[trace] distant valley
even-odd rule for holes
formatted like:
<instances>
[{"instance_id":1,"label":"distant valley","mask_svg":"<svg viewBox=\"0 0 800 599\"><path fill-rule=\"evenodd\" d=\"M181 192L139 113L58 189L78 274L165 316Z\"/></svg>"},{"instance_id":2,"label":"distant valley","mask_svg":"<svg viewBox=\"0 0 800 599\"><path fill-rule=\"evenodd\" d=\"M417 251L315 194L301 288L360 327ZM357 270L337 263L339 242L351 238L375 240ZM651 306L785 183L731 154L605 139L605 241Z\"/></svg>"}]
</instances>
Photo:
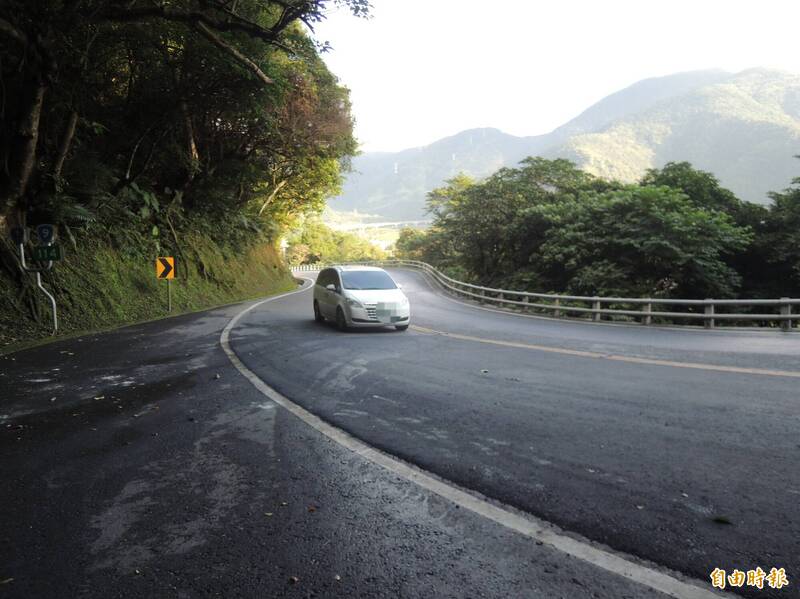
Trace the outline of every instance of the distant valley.
<instances>
[{"instance_id":1,"label":"distant valley","mask_svg":"<svg viewBox=\"0 0 800 599\"><path fill-rule=\"evenodd\" d=\"M688 161L698 168L712 172L742 199L767 204L769 191L784 189L800 172L800 161L793 157L800 153L800 75L760 68L733 74L720 70L698 71L644 80L603 99L566 124L543 136L517 137L492 128L467 130L425 146L397 152L364 153L353 160L353 171L346 178L342 194L328 202L335 211L357 211L380 220L424 220L426 193L461 171L479 179L531 155L569 158L587 171L603 177L629 181L637 180L645 170L672 161Z\"/></svg>"}]
</instances>

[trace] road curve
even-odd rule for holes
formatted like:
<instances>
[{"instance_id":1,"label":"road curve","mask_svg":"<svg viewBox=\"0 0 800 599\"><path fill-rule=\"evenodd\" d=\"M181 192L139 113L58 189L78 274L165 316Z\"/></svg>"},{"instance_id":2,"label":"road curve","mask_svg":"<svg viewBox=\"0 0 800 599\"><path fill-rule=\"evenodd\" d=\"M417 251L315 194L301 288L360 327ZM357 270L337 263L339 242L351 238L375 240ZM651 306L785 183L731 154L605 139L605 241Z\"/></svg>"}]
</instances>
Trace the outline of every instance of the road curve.
<instances>
[{"instance_id":1,"label":"road curve","mask_svg":"<svg viewBox=\"0 0 800 599\"><path fill-rule=\"evenodd\" d=\"M0 357L0 594L3 598L216 597L426 597L657 598L665 595L524 537L393 474L327 438L264 397L231 363L220 345L220 335L244 307L235 305L65 340ZM271 301L291 305L294 297ZM249 332L237 327L240 340Z\"/></svg>"},{"instance_id":2,"label":"road curve","mask_svg":"<svg viewBox=\"0 0 800 599\"><path fill-rule=\"evenodd\" d=\"M541 544L456 505L346 449L269 401L233 366L219 339L229 329L228 344L248 370L309 411L370 444L454 483L632 556L684 572L706 590L712 568L785 567L793 585L780 591L750 591L751 597L798 597L798 401L797 378L738 370L798 371L798 340L778 333L666 330L562 322L493 312L455 302L433 290L417 272L395 271L411 298L416 329L343 333L313 322L308 290L260 304L235 305L86 336L0 356L0 593L4 597L312 597L598 597L606 599L664 597L652 589ZM670 363L706 365L697 370Z\"/></svg>"},{"instance_id":3,"label":"road curve","mask_svg":"<svg viewBox=\"0 0 800 599\"><path fill-rule=\"evenodd\" d=\"M402 334L391 330L342 333L311 321L309 292L264 305L244 316L231 334L231 346L246 366L270 385L318 416L374 446L454 482L611 547L705 580L714 568L784 567L798 573L800 550L798 503L800 496L798 389L800 342L794 336L771 332L706 331L598 325L525 317L484 310L444 297L418 272L394 270L412 302L414 328Z\"/></svg>"}]
</instances>

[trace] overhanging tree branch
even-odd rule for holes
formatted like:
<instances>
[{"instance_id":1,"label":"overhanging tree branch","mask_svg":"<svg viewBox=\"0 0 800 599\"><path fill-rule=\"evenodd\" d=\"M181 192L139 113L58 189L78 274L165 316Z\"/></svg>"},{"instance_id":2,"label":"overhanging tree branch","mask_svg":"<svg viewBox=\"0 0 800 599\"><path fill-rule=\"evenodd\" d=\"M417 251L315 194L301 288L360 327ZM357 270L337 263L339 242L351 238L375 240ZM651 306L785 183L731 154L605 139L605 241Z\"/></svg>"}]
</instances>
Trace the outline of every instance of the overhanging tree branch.
<instances>
[{"instance_id":1,"label":"overhanging tree branch","mask_svg":"<svg viewBox=\"0 0 800 599\"><path fill-rule=\"evenodd\" d=\"M5 19L0 18L0 34L1 34L18 42L24 46L28 46L29 42L28 36Z\"/></svg>"},{"instance_id":2,"label":"overhanging tree branch","mask_svg":"<svg viewBox=\"0 0 800 599\"><path fill-rule=\"evenodd\" d=\"M70 112L60 144L58 152L53 169L53 175L55 179L60 179L63 167L75 134L79 116L77 111L73 108Z\"/></svg>"},{"instance_id":3,"label":"overhanging tree branch","mask_svg":"<svg viewBox=\"0 0 800 599\"><path fill-rule=\"evenodd\" d=\"M238 50L232 45L226 42L207 26L202 22L197 22L194 27L213 44L230 55L254 74L260 80L265 84L272 84L273 80L265 74L257 64Z\"/></svg>"},{"instance_id":4,"label":"overhanging tree branch","mask_svg":"<svg viewBox=\"0 0 800 599\"><path fill-rule=\"evenodd\" d=\"M279 182L273 189L267 198L263 203L258 213L260 216L275 197L280 190L286 185L287 181L288 180L284 179Z\"/></svg>"},{"instance_id":5,"label":"overhanging tree branch","mask_svg":"<svg viewBox=\"0 0 800 599\"><path fill-rule=\"evenodd\" d=\"M215 4L211 8L223 11L228 19L220 20L204 12L179 10L163 6L153 6L137 8L127 8L111 7L103 10L94 16L99 19L118 22L135 22L148 20L154 18L183 23L195 29L213 44L231 56L250 71L264 84L270 84L274 81L264 73L256 63L219 35L222 32L241 32L291 53L295 52L283 44L278 40L279 34L295 20L301 17L311 9L312 3L302 2L299 4L285 9L276 24L270 28L265 28L238 15L225 6Z\"/></svg>"},{"instance_id":6,"label":"overhanging tree branch","mask_svg":"<svg viewBox=\"0 0 800 599\"><path fill-rule=\"evenodd\" d=\"M156 18L193 25L203 24L208 28L221 32L230 31L237 31L245 33L252 37L271 43L277 40L278 35L288 24L267 29L244 19L222 21L214 18L203 12L178 10L162 6L153 6L140 8L107 8L98 13L97 18L102 20L122 22L135 22Z\"/></svg>"}]
</instances>

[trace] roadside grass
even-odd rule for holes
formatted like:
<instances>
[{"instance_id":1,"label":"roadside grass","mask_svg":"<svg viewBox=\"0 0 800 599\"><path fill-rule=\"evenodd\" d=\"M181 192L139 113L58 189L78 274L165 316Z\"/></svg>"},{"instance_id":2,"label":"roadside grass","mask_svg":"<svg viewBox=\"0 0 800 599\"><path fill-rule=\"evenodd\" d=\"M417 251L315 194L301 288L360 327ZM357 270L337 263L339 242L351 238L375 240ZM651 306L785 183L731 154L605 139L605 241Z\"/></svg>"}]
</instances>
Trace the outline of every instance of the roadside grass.
<instances>
[{"instance_id":1,"label":"roadside grass","mask_svg":"<svg viewBox=\"0 0 800 599\"><path fill-rule=\"evenodd\" d=\"M59 334L53 337L50 304L39 290L21 292L19 284L0 269L0 355L50 342L232 304L293 289L297 285L274 247L267 243L254 245L240 253L220 246L197 233L186 237L181 253L176 254L176 277L172 282L172 312L168 312L167 281L155 279L155 254L119 250L95 239L75 248L68 246L66 258L43 276L43 285L54 294L58 302Z\"/></svg>"}]
</instances>

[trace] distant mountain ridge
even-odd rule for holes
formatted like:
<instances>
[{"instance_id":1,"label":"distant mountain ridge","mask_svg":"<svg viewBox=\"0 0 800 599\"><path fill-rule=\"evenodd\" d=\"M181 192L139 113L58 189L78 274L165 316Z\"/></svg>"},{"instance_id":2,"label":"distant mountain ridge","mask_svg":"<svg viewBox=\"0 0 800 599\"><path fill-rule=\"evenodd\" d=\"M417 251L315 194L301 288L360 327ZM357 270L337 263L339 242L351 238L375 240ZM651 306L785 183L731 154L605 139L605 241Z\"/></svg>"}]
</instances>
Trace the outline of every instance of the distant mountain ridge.
<instances>
[{"instance_id":1,"label":"distant mountain ridge","mask_svg":"<svg viewBox=\"0 0 800 599\"><path fill-rule=\"evenodd\" d=\"M521 138L490 128L467 130L422 147L395 152L366 153L353 159L353 172L347 176L342 194L328 203L334 210L356 210L393 220L412 220L424 217L425 194L460 171L481 179L503 166L512 166L528 155L569 158L585 170L604 177L630 181L638 179L647 168L660 167L666 162L687 160L696 167L713 173L742 199L760 203L768 202L767 192L784 188L800 173L800 162L792 157L800 153L800 75L760 68L733 74L720 70L697 71L644 80L610 95L549 134Z\"/></svg>"}]
</instances>

